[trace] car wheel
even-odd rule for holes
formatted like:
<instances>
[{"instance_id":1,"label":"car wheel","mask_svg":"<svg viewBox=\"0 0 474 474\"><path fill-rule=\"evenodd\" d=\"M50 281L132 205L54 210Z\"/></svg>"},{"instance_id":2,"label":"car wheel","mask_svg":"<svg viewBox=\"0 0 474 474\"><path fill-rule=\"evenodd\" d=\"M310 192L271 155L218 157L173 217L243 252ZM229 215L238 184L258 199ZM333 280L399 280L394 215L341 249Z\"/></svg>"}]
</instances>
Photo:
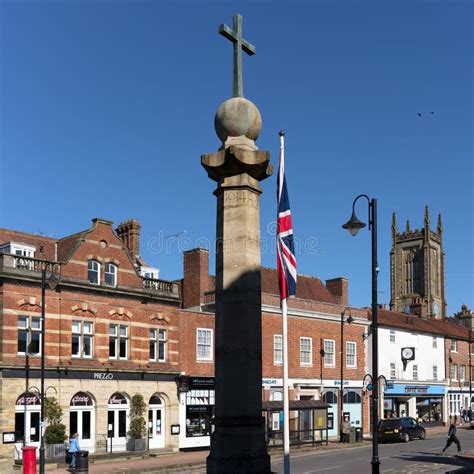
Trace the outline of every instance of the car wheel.
<instances>
[{"instance_id":1,"label":"car wheel","mask_svg":"<svg viewBox=\"0 0 474 474\"><path fill-rule=\"evenodd\" d=\"M427 431L423 430L420 435L419 439L422 440L424 440L426 437L426 432Z\"/></svg>"},{"instance_id":2,"label":"car wheel","mask_svg":"<svg viewBox=\"0 0 474 474\"><path fill-rule=\"evenodd\" d=\"M404 433L402 437L402 440L405 442L409 442L410 440L409 434L408 433Z\"/></svg>"}]
</instances>

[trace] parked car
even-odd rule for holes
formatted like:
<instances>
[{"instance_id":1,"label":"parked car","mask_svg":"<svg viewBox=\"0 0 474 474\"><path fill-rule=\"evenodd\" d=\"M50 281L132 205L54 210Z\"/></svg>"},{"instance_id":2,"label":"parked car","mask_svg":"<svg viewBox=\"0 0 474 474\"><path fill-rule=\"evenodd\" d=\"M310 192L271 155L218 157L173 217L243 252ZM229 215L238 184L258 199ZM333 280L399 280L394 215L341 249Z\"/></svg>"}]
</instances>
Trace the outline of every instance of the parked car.
<instances>
[{"instance_id":1,"label":"parked car","mask_svg":"<svg viewBox=\"0 0 474 474\"><path fill-rule=\"evenodd\" d=\"M400 418L396 418L384 419L379 422L378 429L378 433L379 441L402 441L407 442L414 438L425 439L426 435L425 428L413 418L409 417L402 417Z\"/></svg>"}]
</instances>

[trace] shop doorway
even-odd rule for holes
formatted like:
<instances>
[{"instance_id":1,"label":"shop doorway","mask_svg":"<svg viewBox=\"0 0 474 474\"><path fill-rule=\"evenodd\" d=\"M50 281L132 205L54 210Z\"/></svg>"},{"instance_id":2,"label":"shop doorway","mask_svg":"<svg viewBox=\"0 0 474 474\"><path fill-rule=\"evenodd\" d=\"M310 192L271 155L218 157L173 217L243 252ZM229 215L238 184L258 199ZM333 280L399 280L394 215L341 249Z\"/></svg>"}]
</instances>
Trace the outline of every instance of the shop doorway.
<instances>
[{"instance_id":1,"label":"shop doorway","mask_svg":"<svg viewBox=\"0 0 474 474\"><path fill-rule=\"evenodd\" d=\"M110 397L108 402L107 433L108 451L111 452L126 451L127 432L129 428L129 416L130 406L128 398L123 393L116 392Z\"/></svg>"},{"instance_id":2,"label":"shop doorway","mask_svg":"<svg viewBox=\"0 0 474 474\"><path fill-rule=\"evenodd\" d=\"M70 437L77 433L80 435L80 444L81 448L90 452L95 452L96 443L95 442L95 419L94 404L90 394L83 392L77 392L72 398L70 404L69 427Z\"/></svg>"},{"instance_id":3,"label":"shop doorway","mask_svg":"<svg viewBox=\"0 0 474 474\"><path fill-rule=\"evenodd\" d=\"M323 395L323 400L328 406L328 437L337 437L339 432L339 428L340 420L338 420L338 398L335 392L331 391L326 391Z\"/></svg>"},{"instance_id":4,"label":"shop doorway","mask_svg":"<svg viewBox=\"0 0 474 474\"><path fill-rule=\"evenodd\" d=\"M164 417L165 413L164 406L159 396L155 394L149 399L148 422L148 427L149 449L165 448L165 428L164 430L165 422Z\"/></svg>"},{"instance_id":5,"label":"shop doorway","mask_svg":"<svg viewBox=\"0 0 474 474\"><path fill-rule=\"evenodd\" d=\"M41 407L40 398L35 393L29 392L25 392L17 398L15 405L15 442L27 445L40 447L40 415Z\"/></svg>"},{"instance_id":6,"label":"shop doorway","mask_svg":"<svg viewBox=\"0 0 474 474\"><path fill-rule=\"evenodd\" d=\"M362 400L359 391L349 390L344 394L343 399L343 413L349 413L349 415L351 426L362 427Z\"/></svg>"}]
</instances>

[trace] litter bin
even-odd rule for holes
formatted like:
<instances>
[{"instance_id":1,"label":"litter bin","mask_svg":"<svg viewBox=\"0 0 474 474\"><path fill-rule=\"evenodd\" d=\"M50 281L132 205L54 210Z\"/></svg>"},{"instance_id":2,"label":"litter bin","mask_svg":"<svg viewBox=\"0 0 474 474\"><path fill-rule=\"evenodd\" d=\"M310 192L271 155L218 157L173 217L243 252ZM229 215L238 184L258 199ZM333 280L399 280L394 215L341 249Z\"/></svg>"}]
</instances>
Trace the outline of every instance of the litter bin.
<instances>
[{"instance_id":1,"label":"litter bin","mask_svg":"<svg viewBox=\"0 0 474 474\"><path fill-rule=\"evenodd\" d=\"M356 442L361 442L363 441L362 428L360 427L356 427L355 430L355 434Z\"/></svg>"},{"instance_id":2,"label":"litter bin","mask_svg":"<svg viewBox=\"0 0 474 474\"><path fill-rule=\"evenodd\" d=\"M82 450L77 452L76 467L76 473L88 473L89 464L89 460L88 458L89 452L84 450Z\"/></svg>"},{"instance_id":3,"label":"litter bin","mask_svg":"<svg viewBox=\"0 0 474 474\"><path fill-rule=\"evenodd\" d=\"M355 427L351 427L350 429L349 438L349 443L351 444L355 443L356 439L356 429Z\"/></svg>"}]
</instances>

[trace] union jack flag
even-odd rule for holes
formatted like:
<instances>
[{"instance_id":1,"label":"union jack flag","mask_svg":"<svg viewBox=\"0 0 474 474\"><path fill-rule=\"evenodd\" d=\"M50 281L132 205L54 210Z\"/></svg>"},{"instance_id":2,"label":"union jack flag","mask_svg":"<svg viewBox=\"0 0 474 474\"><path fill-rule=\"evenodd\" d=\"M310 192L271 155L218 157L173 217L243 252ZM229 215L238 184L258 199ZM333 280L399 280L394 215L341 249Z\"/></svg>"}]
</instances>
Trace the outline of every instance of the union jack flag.
<instances>
[{"instance_id":1,"label":"union jack flag","mask_svg":"<svg viewBox=\"0 0 474 474\"><path fill-rule=\"evenodd\" d=\"M287 299L288 297L295 296L296 292L297 273L296 268L296 261L294 249L293 230L291 213L284 169L284 134L282 130L280 133L280 150L279 167L277 181L277 203L278 207L277 228L277 269L281 300Z\"/></svg>"}]
</instances>

